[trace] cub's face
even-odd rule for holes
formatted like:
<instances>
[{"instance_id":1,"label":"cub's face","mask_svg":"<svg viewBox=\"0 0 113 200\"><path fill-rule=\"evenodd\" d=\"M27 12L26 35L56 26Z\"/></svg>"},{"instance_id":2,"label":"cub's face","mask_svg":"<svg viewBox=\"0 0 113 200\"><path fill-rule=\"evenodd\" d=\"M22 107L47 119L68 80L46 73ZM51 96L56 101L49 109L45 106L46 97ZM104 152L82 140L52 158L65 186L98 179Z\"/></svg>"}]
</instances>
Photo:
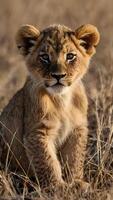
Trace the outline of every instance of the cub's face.
<instances>
[{"instance_id":1,"label":"cub's face","mask_svg":"<svg viewBox=\"0 0 113 200\"><path fill-rule=\"evenodd\" d=\"M60 25L56 26L51 26L40 33L37 29L30 25L26 25L21 27L17 34L17 39L16 37L17 45L21 54L25 55L27 65L30 72L33 78L37 81L38 85L46 88L49 92L54 93L64 93L69 88L82 78L86 71L91 57L95 52L95 47L99 41L99 33L95 26L89 25L85 25L81 27L75 31L73 31L66 27Z\"/></svg>"}]
</instances>

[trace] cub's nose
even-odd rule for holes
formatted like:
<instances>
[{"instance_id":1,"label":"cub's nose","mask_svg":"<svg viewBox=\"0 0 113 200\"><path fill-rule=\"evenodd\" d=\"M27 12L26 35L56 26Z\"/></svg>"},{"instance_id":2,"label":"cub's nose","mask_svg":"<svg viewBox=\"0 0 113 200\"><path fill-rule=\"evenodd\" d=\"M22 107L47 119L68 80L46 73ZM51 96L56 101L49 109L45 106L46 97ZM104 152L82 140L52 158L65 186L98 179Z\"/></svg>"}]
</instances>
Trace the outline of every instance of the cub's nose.
<instances>
[{"instance_id":1,"label":"cub's nose","mask_svg":"<svg viewBox=\"0 0 113 200\"><path fill-rule=\"evenodd\" d=\"M60 79L65 77L66 75L67 74L63 74L51 73L51 76L59 81Z\"/></svg>"}]
</instances>

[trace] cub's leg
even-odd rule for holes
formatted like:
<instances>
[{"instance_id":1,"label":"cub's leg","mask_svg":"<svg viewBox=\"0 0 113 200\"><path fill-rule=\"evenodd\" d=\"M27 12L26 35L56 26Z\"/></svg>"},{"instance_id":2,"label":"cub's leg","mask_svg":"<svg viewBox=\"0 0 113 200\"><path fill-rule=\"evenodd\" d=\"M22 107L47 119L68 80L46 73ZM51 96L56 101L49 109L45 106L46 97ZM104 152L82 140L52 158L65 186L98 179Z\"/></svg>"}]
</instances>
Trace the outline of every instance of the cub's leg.
<instances>
[{"instance_id":1,"label":"cub's leg","mask_svg":"<svg viewBox=\"0 0 113 200\"><path fill-rule=\"evenodd\" d=\"M26 147L27 156L28 156L30 162L33 169L34 173L38 180L41 187L42 188L46 188L49 186L53 186L57 185L59 186L63 186L64 182L62 178L61 167L59 162L57 158L55 147L50 137L44 136L40 130L39 132L35 133L35 137L34 135L34 131L33 134L29 134L29 136L26 136L24 140L24 143Z\"/></svg>"},{"instance_id":2,"label":"cub's leg","mask_svg":"<svg viewBox=\"0 0 113 200\"><path fill-rule=\"evenodd\" d=\"M0 161L5 168L7 169L16 170L14 169L19 170L23 172L25 175L25 170L28 171L28 163L26 157L24 148L23 139L22 138L24 133L23 132L23 90L19 90L10 101L8 105L5 108L0 117Z\"/></svg>"},{"instance_id":3,"label":"cub's leg","mask_svg":"<svg viewBox=\"0 0 113 200\"><path fill-rule=\"evenodd\" d=\"M71 134L67 140L63 145L60 150L60 159L63 167L64 177L65 178L67 182L71 182L75 180L76 179L83 179L83 168L85 156L87 140L87 132L88 132L86 127L80 127L76 129L75 130L72 134L71 132Z\"/></svg>"}]
</instances>

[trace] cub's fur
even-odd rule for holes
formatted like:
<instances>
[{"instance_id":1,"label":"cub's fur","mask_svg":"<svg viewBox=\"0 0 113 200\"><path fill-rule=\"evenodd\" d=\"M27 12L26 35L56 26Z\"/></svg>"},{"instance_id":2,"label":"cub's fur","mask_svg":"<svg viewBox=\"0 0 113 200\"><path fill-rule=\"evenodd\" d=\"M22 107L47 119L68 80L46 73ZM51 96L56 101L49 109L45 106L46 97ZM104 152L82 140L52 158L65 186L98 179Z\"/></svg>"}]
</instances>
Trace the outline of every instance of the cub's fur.
<instances>
[{"instance_id":1,"label":"cub's fur","mask_svg":"<svg viewBox=\"0 0 113 200\"><path fill-rule=\"evenodd\" d=\"M12 170L21 169L26 174L32 176L36 175L42 188L51 184L64 184L65 182L70 182L75 179L83 179L83 168L87 138L87 110L88 104L85 90L81 80L83 76L87 71L90 59L95 52L95 48L99 41L99 32L95 26L88 24L82 26L74 31L64 26L56 25L51 26L40 32L40 31L30 25L25 25L20 28L17 34L16 39L17 46L21 54L24 56L29 73L29 77L24 86L12 99L4 110L0 118L1 128L1 159L2 163L6 162L8 167Z\"/></svg>"}]
</instances>

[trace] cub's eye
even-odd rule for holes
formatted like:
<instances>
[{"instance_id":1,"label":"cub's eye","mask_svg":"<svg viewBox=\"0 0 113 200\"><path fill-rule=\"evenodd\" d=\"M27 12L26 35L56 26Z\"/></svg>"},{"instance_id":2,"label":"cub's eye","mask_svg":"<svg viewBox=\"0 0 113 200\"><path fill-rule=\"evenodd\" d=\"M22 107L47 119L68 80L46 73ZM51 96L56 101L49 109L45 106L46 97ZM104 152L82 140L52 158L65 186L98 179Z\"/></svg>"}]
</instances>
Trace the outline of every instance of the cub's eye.
<instances>
[{"instance_id":1,"label":"cub's eye","mask_svg":"<svg viewBox=\"0 0 113 200\"><path fill-rule=\"evenodd\" d=\"M76 59L76 54L72 53L68 53L66 56L66 60L70 62Z\"/></svg>"},{"instance_id":2,"label":"cub's eye","mask_svg":"<svg viewBox=\"0 0 113 200\"><path fill-rule=\"evenodd\" d=\"M50 61L50 59L48 54L44 53L45 54L40 54L40 59L43 63L44 62L48 64Z\"/></svg>"}]
</instances>

